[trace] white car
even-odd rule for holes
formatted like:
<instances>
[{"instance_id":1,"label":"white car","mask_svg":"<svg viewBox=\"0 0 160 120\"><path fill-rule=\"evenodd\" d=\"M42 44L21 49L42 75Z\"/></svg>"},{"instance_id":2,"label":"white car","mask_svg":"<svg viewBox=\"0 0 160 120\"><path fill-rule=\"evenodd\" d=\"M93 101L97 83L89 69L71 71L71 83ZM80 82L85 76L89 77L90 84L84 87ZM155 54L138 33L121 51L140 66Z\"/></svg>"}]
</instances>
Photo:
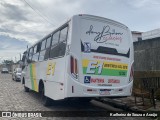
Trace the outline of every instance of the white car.
<instances>
[{"instance_id":1,"label":"white car","mask_svg":"<svg viewBox=\"0 0 160 120\"><path fill-rule=\"evenodd\" d=\"M21 68L18 68L14 69L14 70L12 74L12 79L16 81L21 81L22 68L21 70Z\"/></svg>"},{"instance_id":2,"label":"white car","mask_svg":"<svg viewBox=\"0 0 160 120\"><path fill-rule=\"evenodd\" d=\"M9 73L8 68L2 68L1 74L2 73Z\"/></svg>"}]
</instances>

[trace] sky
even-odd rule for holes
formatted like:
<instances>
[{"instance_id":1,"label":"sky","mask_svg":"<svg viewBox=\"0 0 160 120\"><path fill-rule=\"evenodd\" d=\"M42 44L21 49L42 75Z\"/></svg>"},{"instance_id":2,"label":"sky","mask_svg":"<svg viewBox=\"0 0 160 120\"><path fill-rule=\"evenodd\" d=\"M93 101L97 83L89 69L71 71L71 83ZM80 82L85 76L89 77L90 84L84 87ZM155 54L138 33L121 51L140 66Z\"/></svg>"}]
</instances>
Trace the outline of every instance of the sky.
<instances>
[{"instance_id":1,"label":"sky","mask_svg":"<svg viewBox=\"0 0 160 120\"><path fill-rule=\"evenodd\" d=\"M103 17L111 19L122 23L129 27L131 31L139 31L144 32L155 29L160 28L160 0L0 0L0 62L6 59L17 61L19 60L21 54L27 49L27 45L30 46L39 40L52 31L60 25L76 14L89 14Z\"/></svg>"}]
</instances>

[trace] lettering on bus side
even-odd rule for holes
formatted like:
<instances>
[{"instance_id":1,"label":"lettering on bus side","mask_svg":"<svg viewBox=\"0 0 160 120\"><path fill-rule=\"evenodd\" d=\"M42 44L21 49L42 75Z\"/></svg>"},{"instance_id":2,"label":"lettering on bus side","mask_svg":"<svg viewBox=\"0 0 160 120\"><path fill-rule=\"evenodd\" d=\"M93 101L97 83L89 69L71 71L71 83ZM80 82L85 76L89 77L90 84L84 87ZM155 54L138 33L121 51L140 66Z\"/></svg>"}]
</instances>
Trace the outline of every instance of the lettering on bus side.
<instances>
[{"instance_id":1,"label":"lettering on bus side","mask_svg":"<svg viewBox=\"0 0 160 120\"><path fill-rule=\"evenodd\" d=\"M52 77L54 75L56 63L49 62L47 66L47 75L51 75L52 73Z\"/></svg>"}]
</instances>

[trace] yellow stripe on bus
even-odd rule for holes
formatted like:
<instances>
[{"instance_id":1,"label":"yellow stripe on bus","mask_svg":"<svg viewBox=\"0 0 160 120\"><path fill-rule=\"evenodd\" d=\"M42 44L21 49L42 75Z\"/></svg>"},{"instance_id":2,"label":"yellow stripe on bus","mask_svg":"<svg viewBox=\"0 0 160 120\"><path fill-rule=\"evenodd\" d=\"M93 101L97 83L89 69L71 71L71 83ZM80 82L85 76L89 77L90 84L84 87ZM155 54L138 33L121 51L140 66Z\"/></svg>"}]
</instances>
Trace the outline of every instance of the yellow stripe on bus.
<instances>
[{"instance_id":1,"label":"yellow stripe on bus","mask_svg":"<svg viewBox=\"0 0 160 120\"><path fill-rule=\"evenodd\" d=\"M105 62L107 61L103 62L103 68L106 69L104 68L108 69L121 70L128 70L128 64L121 63L115 62ZM88 65L90 61L94 61L95 60L90 60L84 59L82 62L82 66L84 67L88 67ZM97 61L96 59L97 64L100 63L102 63L102 61ZM93 66L94 66L94 65L93 64ZM96 65L95 64L95 66L96 66Z\"/></svg>"}]
</instances>

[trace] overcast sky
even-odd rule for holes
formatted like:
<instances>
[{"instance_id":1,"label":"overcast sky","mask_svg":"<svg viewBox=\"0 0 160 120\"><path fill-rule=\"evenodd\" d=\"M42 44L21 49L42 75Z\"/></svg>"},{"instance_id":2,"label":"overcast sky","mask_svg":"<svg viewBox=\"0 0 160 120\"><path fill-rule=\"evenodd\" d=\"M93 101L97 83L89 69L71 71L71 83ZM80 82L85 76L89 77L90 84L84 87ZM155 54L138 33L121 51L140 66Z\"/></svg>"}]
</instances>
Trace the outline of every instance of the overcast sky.
<instances>
[{"instance_id":1,"label":"overcast sky","mask_svg":"<svg viewBox=\"0 0 160 120\"><path fill-rule=\"evenodd\" d=\"M90 14L104 17L118 21L126 25L133 31L139 31L143 32L155 29L160 27L160 0L0 0L0 63L4 59L11 59L15 60L15 56L18 61L19 57L19 54L26 50L27 45L31 45L38 40L53 30L68 19L75 14Z\"/></svg>"}]
</instances>

